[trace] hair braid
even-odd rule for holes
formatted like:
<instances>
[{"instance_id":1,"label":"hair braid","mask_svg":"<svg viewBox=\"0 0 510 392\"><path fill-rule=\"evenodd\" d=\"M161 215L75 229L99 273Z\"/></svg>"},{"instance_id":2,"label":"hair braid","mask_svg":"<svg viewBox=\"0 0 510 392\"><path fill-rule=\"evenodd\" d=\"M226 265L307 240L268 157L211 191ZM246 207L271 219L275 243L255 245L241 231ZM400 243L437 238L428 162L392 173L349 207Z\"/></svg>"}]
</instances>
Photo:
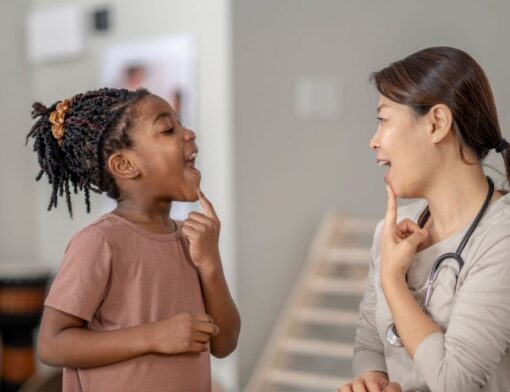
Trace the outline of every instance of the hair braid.
<instances>
[{"instance_id":1,"label":"hair braid","mask_svg":"<svg viewBox=\"0 0 510 392\"><path fill-rule=\"evenodd\" d=\"M75 194L80 190L84 192L86 210L90 213L90 191L97 193L106 192L110 197L118 199L119 191L107 167L107 162L110 155L120 149L133 147L129 132L133 122L134 105L150 94L146 89L133 90L104 88L76 95L70 99L70 103L63 120L64 136L58 141L54 135L50 115L57 110L59 101L48 107L38 102L33 104L32 117L38 119L26 137L27 144L30 138L34 138L33 149L37 154L40 171L36 177L37 182L45 173L52 188L48 210L57 207L58 198L65 196L69 213L72 218L71 187Z\"/></svg>"}]
</instances>

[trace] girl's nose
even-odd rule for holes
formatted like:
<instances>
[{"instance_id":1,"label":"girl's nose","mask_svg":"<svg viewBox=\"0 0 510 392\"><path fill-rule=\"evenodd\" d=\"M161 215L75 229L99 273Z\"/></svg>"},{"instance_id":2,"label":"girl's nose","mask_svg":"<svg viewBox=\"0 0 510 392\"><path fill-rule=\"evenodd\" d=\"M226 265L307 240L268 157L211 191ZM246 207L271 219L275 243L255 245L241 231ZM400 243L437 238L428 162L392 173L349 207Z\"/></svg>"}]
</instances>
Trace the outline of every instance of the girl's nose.
<instances>
[{"instance_id":1,"label":"girl's nose","mask_svg":"<svg viewBox=\"0 0 510 392\"><path fill-rule=\"evenodd\" d=\"M186 128L185 131L185 139L189 141L192 141L196 139L196 135L194 131L191 130Z\"/></svg>"}]
</instances>

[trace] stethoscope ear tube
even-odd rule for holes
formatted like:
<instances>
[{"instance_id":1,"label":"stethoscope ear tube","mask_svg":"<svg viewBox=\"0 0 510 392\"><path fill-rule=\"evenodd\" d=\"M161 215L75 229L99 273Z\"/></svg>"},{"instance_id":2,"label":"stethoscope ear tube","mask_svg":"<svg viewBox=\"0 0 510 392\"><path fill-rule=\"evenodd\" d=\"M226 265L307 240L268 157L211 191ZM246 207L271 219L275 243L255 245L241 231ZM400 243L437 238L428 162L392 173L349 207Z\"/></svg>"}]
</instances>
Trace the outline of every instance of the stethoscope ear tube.
<instances>
[{"instance_id":1,"label":"stethoscope ear tube","mask_svg":"<svg viewBox=\"0 0 510 392\"><path fill-rule=\"evenodd\" d=\"M464 265L464 261L461 256L461 253L466 245L471 236L481 220L489 205L494 192L494 183L490 177L486 177L489 185L489 189L484 203L479 212L464 236L455 253L450 252L439 256L434 263L428 278L426 286L426 291L424 303L422 309L426 314L432 292L433 286L439 272L441 264L447 259L452 258L457 261L459 268L459 274ZM397 347L403 347L398 332L394 323L391 323L387 329L386 336L387 342L391 345ZM421 218L419 220L420 227L423 227L430 214L428 208L421 214Z\"/></svg>"}]
</instances>

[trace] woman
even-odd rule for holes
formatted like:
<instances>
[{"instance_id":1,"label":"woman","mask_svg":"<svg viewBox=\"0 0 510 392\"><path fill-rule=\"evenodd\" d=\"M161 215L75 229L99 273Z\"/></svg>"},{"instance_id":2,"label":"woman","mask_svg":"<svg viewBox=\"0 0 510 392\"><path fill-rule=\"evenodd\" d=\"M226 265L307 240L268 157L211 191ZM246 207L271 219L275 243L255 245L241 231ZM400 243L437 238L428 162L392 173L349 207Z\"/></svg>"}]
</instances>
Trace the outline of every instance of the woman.
<instances>
[{"instance_id":1,"label":"woman","mask_svg":"<svg viewBox=\"0 0 510 392\"><path fill-rule=\"evenodd\" d=\"M385 220L378 225L375 233L366 292L360 307L360 321L357 329L353 368L355 377L352 383L342 386L338 391L431 391L435 392L510 391L510 206L510 195L494 189L492 180L484 175L481 162L493 148L505 161L506 175L510 180L510 147L501 134L491 88L481 67L466 52L446 46L421 50L372 75L381 97L378 106L378 128L370 143L380 165L389 166L386 176L388 203ZM396 197L424 199L400 208L396 207ZM427 283L433 269L435 273L429 291Z\"/></svg>"}]
</instances>

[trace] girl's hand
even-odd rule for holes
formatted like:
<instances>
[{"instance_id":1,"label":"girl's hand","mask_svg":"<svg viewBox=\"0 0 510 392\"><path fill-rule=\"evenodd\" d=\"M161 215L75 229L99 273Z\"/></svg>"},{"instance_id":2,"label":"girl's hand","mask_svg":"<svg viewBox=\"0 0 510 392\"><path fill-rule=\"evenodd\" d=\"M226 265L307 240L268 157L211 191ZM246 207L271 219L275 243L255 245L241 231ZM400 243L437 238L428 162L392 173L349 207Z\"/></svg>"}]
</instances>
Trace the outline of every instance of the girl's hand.
<instances>
[{"instance_id":1,"label":"girl's hand","mask_svg":"<svg viewBox=\"0 0 510 392\"><path fill-rule=\"evenodd\" d=\"M397 217L397 207L396 196L390 185L387 184L388 199L386 215L381 237L381 273L382 277L393 276L400 278L405 277L413 256L416 252L418 246L427 238L428 234L427 230L421 228L415 223L408 219L404 220L397 225L396 221Z\"/></svg>"},{"instance_id":2,"label":"girl's hand","mask_svg":"<svg viewBox=\"0 0 510 392\"><path fill-rule=\"evenodd\" d=\"M181 313L167 319L151 323L146 325L148 329L148 335L147 339L149 347L148 351L161 354L173 354L189 352L200 352L209 350L209 343L212 336L216 336L219 332L219 328L213 321L211 317L205 314L199 314Z\"/></svg>"},{"instance_id":3,"label":"girl's hand","mask_svg":"<svg viewBox=\"0 0 510 392\"><path fill-rule=\"evenodd\" d=\"M211 203L199 189L198 191L198 197L204 213L191 212L188 217L184 222L183 232L190 244L190 255L193 262L198 269L202 271L208 270L213 271L221 265L218 243L221 224Z\"/></svg>"}]
</instances>

